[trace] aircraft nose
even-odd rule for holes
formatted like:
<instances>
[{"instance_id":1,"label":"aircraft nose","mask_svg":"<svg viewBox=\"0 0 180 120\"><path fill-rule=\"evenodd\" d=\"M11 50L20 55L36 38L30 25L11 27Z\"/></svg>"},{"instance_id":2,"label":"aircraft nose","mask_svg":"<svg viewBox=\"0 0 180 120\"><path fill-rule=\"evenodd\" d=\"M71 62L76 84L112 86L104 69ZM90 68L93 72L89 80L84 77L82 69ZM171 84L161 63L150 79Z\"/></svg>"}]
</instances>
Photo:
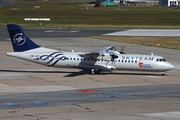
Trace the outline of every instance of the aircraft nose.
<instances>
[{"instance_id":1,"label":"aircraft nose","mask_svg":"<svg viewBox=\"0 0 180 120\"><path fill-rule=\"evenodd\" d=\"M169 70L172 70L174 68L174 64L173 66L170 62L167 67L168 67Z\"/></svg>"}]
</instances>

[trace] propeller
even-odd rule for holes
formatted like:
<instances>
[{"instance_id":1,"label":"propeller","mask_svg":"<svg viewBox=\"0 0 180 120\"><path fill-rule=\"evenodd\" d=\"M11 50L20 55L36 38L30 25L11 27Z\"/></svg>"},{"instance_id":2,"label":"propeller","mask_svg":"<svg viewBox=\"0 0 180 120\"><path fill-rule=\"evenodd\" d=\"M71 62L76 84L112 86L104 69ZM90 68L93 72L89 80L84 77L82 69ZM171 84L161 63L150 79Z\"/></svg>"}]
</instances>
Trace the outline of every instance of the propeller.
<instances>
[{"instance_id":1,"label":"propeller","mask_svg":"<svg viewBox=\"0 0 180 120\"><path fill-rule=\"evenodd\" d=\"M112 55L110 52L111 57L111 61L115 61L113 60L119 57L117 55L113 53Z\"/></svg>"},{"instance_id":2,"label":"propeller","mask_svg":"<svg viewBox=\"0 0 180 120\"><path fill-rule=\"evenodd\" d=\"M121 45L121 49L120 54L126 54L124 51L123 53L125 46Z\"/></svg>"},{"instance_id":3,"label":"propeller","mask_svg":"<svg viewBox=\"0 0 180 120\"><path fill-rule=\"evenodd\" d=\"M113 51L110 51L111 61L114 62L114 59L118 58L118 56L116 52L116 48L115 47ZM123 53L125 46L121 45L121 51L118 53L122 54L126 54L124 51Z\"/></svg>"},{"instance_id":4,"label":"propeller","mask_svg":"<svg viewBox=\"0 0 180 120\"><path fill-rule=\"evenodd\" d=\"M109 50L107 51L109 55L111 58L111 60L109 61L107 61L106 65L111 61L113 65L115 61L113 60L119 57L118 56L116 52L116 48L114 46L113 50Z\"/></svg>"}]
</instances>

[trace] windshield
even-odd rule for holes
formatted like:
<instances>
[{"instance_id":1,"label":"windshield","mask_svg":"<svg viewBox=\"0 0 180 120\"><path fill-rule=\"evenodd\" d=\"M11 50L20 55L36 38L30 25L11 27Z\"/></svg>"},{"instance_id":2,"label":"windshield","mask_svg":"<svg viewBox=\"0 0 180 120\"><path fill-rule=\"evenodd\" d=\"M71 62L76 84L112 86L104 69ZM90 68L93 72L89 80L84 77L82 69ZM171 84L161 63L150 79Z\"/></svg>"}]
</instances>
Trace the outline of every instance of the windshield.
<instances>
[{"instance_id":1,"label":"windshield","mask_svg":"<svg viewBox=\"0 0 180 120\"><path fill-rule=\"evenodd\" d=\"M158 62L160 62L167 61L163 58L157 58L156 61Z\"/></svg>"}]
</instances>

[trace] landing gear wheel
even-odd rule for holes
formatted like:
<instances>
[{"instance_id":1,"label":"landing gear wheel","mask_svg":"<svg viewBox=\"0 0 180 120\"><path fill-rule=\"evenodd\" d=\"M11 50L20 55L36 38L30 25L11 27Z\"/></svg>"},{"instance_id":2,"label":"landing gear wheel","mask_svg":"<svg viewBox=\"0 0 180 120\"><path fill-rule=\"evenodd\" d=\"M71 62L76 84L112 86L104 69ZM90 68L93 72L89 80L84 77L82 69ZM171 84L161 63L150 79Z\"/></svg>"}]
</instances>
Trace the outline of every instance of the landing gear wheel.
<instances>
[{"instance_id":1,"label":"landing gear wheel","mask_svg":"<svg viewBox=\"0 0 180 120\"><path fill-rule=\"evenodd\" d=\"M160 75L163 76L165 75L165 72L161 72Z\"/></svg>"},{"instance_id":2,"label":"landing gear wheel","mask_svg":"<svg viewBox=\"0 0 180 120\"><path fill-rule=\"evenodd\" d=\"M91 69L91 74L95 74L95 69Z\"/></svg>"},{"instance_id":3,"label":"landing gear wheel","mask_svg":"<svg viewBox=\"0 0 180 120\"><path fill-rule=\"evenodd\" d=\"M100 70L98 69L91 69L91 74L99 74L100 72Z\"/></svg>"}]
</instances>

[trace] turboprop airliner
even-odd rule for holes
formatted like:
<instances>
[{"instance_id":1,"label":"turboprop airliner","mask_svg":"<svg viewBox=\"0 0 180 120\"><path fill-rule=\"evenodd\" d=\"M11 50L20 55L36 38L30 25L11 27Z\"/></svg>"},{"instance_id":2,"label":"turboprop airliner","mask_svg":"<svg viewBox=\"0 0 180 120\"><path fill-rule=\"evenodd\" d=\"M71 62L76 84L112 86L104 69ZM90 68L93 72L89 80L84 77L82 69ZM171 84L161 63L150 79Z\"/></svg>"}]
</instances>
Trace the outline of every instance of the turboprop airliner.
<instances>
[{"instance_id":1,"label":"turboprop airliner","mask_svg":"<svg viewBox=\"0 0 180 120\"><path fill-rule=\"evenodd\" d=\"M26 36L23 30L19 25L13 24L7 24L7 29L8 29L14 52L8 52L6 53L7 55L28 61L44 65L50 67L71 68L77 68L85 70L89 70L91 74L94 74L99 73L103 71L124 70L131 71L141 71L160 72L161 75L165 75L165 72L173 69L175 67L174 66L163 58L163 57L151 54L152 55L132 54L125 54L124 52L115 50L116 49L112 46L108 46L95 51L89 52L73 52L75 51L69 52L65 52L57 50L47 48L39 46Z\"/></svg>"}]
</instances>

